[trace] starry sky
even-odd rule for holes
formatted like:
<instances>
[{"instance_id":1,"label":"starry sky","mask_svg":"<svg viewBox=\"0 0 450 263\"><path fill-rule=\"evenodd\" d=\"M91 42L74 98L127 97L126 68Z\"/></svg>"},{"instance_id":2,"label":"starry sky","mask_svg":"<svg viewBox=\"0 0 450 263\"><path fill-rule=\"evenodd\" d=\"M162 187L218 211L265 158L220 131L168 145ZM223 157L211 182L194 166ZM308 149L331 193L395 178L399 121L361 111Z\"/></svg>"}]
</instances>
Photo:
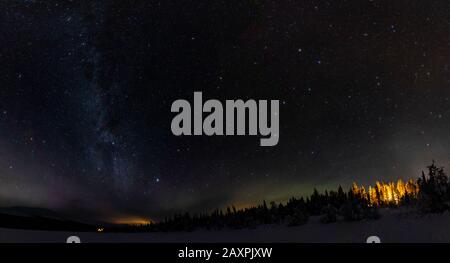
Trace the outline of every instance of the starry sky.
<instances>
[{"instance_id":1,"label":"starry sky","mask_svg":"<svg viewBox=\"0 0 450 263\"><path fill-rule=\"evenodd\" d=\"M376 180L414 179L432 159L447 167L450 161L450 2L446 0L415 1L347 0L332 1L258 0L196 1L192 0L76 1L11 1L0 1L0 206L32 206L52 209L77 217L115 222L140 218L160 219L175 212L201 212L234 204L239 208L263 201L280 201L310 193L314 187L324 190L352 183L371 184ZM171 103L179 98L193 101L193 91L202 91L204 99L280 100L280 141L275 147L261 147L257 136L174 136L169 126L175 114L170 111Z\"/></svg>"}]
</instances>

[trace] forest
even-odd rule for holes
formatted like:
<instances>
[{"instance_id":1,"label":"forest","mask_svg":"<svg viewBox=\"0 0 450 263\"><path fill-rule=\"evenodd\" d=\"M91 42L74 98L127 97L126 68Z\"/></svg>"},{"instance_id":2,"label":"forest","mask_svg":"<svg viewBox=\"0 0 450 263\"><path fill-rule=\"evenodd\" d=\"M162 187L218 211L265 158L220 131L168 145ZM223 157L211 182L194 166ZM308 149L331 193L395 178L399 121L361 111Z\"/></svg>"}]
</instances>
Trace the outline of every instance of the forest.
<instances>
[{"instance_id":1,"label":"forest","mask_svg":"<svg viewBox=\"0 0 450 263\"><path fill-rule=\"evenodd\" d=\"M191 231L199 229L216 230L227 228L231 229L254 228L260 225L269 224L284 224L288 226L298 226L307 223L309 218L317 215L322 223L326 224L343 221L375 220L381 217L379 209L386 207L393 208L408 207L420 214L435 213L441 213L449 209L450 195L450 182L443 167L438 167L433 161L417 180L390 182L377 182L372 186L366 187L355 184L346 192L340 185L337 190L327 190L323 192L314 189L312 194L306 197L292 197L286 203L264 202L256 206L242 209L238 209L234 206L230 206L223 210L217 209L209 213L194 214L186 213L176 214L159 222L142 225L117 226L104 229L111 232L154 232Z\"/></svg>"}]
</instances>

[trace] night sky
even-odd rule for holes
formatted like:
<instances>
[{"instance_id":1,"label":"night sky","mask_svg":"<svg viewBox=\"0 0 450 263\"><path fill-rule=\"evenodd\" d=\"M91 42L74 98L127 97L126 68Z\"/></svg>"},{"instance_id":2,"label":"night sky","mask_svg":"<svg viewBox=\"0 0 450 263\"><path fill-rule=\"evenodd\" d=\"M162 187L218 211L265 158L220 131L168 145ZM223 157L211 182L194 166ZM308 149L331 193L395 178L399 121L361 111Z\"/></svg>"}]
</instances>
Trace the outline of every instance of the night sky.
<instances>
[{"instance_id":1,"label":"night sky","mask_svg":"<svg viewBox=\"0 0 450 263\"><path fill-rule=\"evenodd\" d=\"M161 1L24 1L0 1L0 206L29 206L47 208L81 218L116 222L142 218L158 219L176 212L199 212L234 204L239 208L263 201L283 201L290 197L308 194L316 187L320 190L336 188L339 184L347 188L353 180L361 184L372 184L377 180L415 179L433 158L442 166L450 165L450 2L446 0L415 1L407 0L385 1L372 0L310 1L291 0ZM172 120L171 103L178 99L193 101L193 91L202 91L204 99L280 100L280 139L277 146L261 148L258 136L173 136L170 126Z\"/></svg>"}]
</instances>

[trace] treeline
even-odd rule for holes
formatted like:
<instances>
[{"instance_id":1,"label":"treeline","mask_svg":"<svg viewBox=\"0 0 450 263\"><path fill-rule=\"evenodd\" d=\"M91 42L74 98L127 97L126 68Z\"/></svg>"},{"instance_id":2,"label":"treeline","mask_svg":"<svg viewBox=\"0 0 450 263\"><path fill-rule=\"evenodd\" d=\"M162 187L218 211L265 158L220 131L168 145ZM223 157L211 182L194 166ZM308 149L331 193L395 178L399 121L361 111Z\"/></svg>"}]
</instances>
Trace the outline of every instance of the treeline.
<instances>
[{"instance_id":1,"label":"treeline","mask_svg":"<svg viewBox=\"0 0 450 263\"><path fill-rule=\"evenodd\" d=\"M367 219L378 219L380 215L378 209L385 206L394 207L408 206L415 207L419 213L440 213L449 209L448 203L450 199L450 182L442 167L437 167L434 162L427 167L427 176L423 171L421 176L415 183L414 181L391 183L377 183L367 191L362 187L358 187L355 183L347 192L340 186L335 190L319 193L316 188L311 195L305 198L292 198L285 204L272 202L268 205L265 200L261 205L237 210L233 205L225 210L216 210L211 213L205 213L194 215L187 213L175 215L160 222L147 225L120 227L108 229L110 231L134 231L138 232L153 231L191 231L198 229L219 230L225 228L239 229L244 228L253 228L259 225L268 224L285 224L289 226L297 226L306 223L310 216L319 216L322 223L332 223L339 220L352 221Z\"/></svg>"},{"instance_id":2,"label":"treeline","mask_svg":"<svg viewBox=\"0 0 450 263\"><path fill-rule=\"evenodd\" d=\"M259 225L268 224L286 224L289 226L296 226L301 225L307 222L310 216L321 216L322 223L329 223L336 222L341 216L343 220L352 221L366 219L375 219L379 217L377 207L371 206L366 198L353 192L352 190L345 192L341 186L337 191L326 191L320 194L315 188L312 195L305 198L291 198L286 204L272 202L269 204L265 201L260 205L248 208L241 209L237 209L233 206L229 207L224 210L215 210L210 213L205 213L193 215L189 213L177 214L158 223L123 227L112 229L107 229L107 231L134 231L138 232L147 231L192 231L196 229L219 230L225 228L241 229L242 228L253 228Z\"/></svg>"}]
</instances>

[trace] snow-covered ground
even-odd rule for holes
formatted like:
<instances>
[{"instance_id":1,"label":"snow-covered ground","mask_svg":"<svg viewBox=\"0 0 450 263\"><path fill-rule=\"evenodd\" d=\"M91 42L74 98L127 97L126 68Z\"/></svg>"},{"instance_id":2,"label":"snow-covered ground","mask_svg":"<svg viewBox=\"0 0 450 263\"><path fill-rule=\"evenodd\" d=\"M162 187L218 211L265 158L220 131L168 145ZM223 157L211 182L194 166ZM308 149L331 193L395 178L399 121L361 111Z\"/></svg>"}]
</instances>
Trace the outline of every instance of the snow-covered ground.
<instances>
[{"instance_id":1,"label":"snow-covered ground","mask_svg":"<svg viewBox=\"0 0 450 263\"><path fill-rule=\"evenodd\" d=\"M278 225L266 225L253 229L212 231L200 230L192 232L157 233L92 233L58 232L0 229L0 242L65 242L66 238L74 235L80 237L82 242L174 242L182 243L194 242L365 242L368 236L379 236L382 242L450 242L450 212L439 215L431 215L421 216L414 214L407 214L401 210L395 209L382 211L382 218L378 220L354 222L340 222L329 224L321 224L317 218L311 218L307 224L296 227L290 227Z\"/></svg>"}]
</instances>

